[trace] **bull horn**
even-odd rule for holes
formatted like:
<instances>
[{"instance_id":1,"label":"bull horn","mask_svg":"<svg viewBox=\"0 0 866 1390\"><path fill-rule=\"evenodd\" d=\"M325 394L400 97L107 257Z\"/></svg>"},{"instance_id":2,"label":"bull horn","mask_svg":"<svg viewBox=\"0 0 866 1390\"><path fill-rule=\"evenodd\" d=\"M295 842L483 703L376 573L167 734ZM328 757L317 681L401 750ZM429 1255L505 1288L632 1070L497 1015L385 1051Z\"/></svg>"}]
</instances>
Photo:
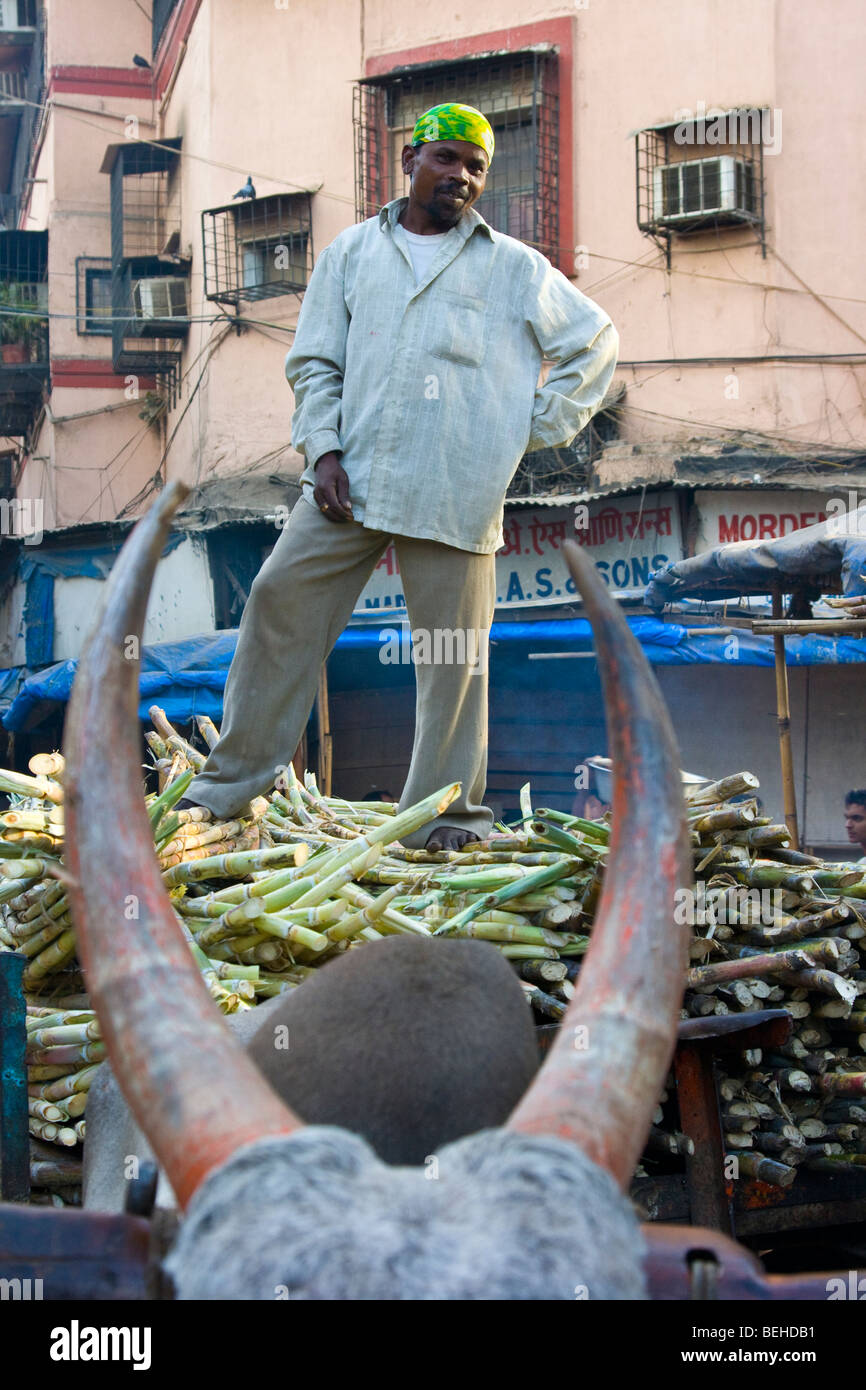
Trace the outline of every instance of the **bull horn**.
<instances>
[{"instance_id":1,"label":"bull horn","mask_svg":"<svg viewBox=\"0 0 866 1390\"><path fill-rule=\"evenodd\" d=\"M292 1132L303 1123L281 1102L232 1037L209 996L172 909L157 862L141 785L138 710L139 645L151 582L174 512L189 490L176 483L169 486L135 528L112 569L97 623L79 662L65 725L67 858L72 881L68 889L84 973L118 1082L171 1182L184 1208L203 1179L241 1146L264 1137Z\"/></svg>"},{"instance_id":2,"label":"bull horn","mask_svg":"<svg viewBox=\"0 0 866 1390\"><path fill-rule=\"evenodd\" d=\"M688 925L675 925L675 891L694 882L674 733L656 681L621 613L589 561L573 541L564 546L568 566L584 600L593 631L603 684L608 732L614 764L612 835L602 894L590 948L579 975L579 983L547 1061L507 1122L510 1130L556 1136L576 1144L626 1190L644 1146L652 1114L672 1057L687 962Z\"/></svg>"}]
</instances>

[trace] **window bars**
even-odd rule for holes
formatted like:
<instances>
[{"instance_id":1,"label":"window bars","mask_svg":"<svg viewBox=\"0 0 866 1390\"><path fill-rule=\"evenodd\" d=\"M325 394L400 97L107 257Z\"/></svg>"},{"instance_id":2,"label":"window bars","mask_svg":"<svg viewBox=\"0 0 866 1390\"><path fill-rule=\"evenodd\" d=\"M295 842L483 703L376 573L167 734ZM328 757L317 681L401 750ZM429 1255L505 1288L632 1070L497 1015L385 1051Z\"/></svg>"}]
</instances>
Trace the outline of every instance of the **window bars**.
<instances>
[{"instance_id":1,"label":"window bars","mask_svg":"<svg viewBox=\"0 0 866 1390\"><path fill-rule=\"evenodd\" d=\"M112 284L112 360L115 372L166 375L170 388L181 360L180 346L165 345L188 335L189 325L187 262L180 257L180 137L155 142L129 142L109 147L102 167L111 177L110 207Z\"/></svg>"},{"instance_id":2,"label":"window bars","mask_svg":"<svg viewBox=\"0 0 866 1390\"><path fill-rule=\"evenodd\" d=\"M556 54L550 50L536 50L484 59L413 69L361 82L355 88L356 215L360 221L375 214L383 204L405 193L409 187L399 162L403 144L410 143L414 124L425 109L445 101L459 101L482 109L494 129L496 147L484 194L474 206L495 229L524 240L555 260L559 250L558 167L558 75Z\"/></svg>"},{"instance_id":3,"label":"window bars","mask_svg":"<svg viewBox=\"0 0 866 1390\"><path fill-rule=\"evenodd\" d=\"M162 140L159 145L141 141L117 148L111 171L111 230L112 260L159 257L176 248L173 244L180 237L180 139Z\"/></svg>"},{"instance_id":4,"label":"window bars","mask_svg":"<svg viewBox=\"0 0 866 1390\"><path fill-rule=\"evenodd\" d=\"M8 363L48 363L47 232L0 231L0 343L3 347L3 359Z\"/></svg>"},{"instance_id":5,"label":"window bars","mask_svg":"<svg viewBox=\"0 0 866 1390\"><path fill-rule=\"evenodd\" d=\"M637 222L640 230L663 248L670 267L672 237L720 232L721 228L752 227L766 257L763 166L764 131L769 113L766 109L740 109L668 123L639 131L635 137Z\"/></svg>"},{"instance_id":6,"label":"window bars","mask_svg":"<svg viewBox=\"0 0 866 1390\"><path fill-rule=\"evenodd\" d=\"M0 233L0 435L26 436L41 405L49 371L49 345L47 299L47 231L31 232L13 230Z\"/></svg>"},{"instance_id":7,"label":"window bars","mask_svg":"<svg viewBox=\"0 0 866 1390\"><path fill-rule=\"evenodd\" d=\"M76 326L78 335L111 335L111 320L112 312L111 289L112 272L110 258L76 257Z\"/></svg>"},{"instance_id":8,"label":"window bars","mask_svg":"<svg viewBox=\"0 0 866 1390\"><path fill-rule=\"evenodd\" d=\"M311 202L309 193L292 193L242 200L202 212L202 227L205 291L206 299L237 307L241 301L256 301L303 290L309 281L313 262Z\"/></svg>"}]
</instances>

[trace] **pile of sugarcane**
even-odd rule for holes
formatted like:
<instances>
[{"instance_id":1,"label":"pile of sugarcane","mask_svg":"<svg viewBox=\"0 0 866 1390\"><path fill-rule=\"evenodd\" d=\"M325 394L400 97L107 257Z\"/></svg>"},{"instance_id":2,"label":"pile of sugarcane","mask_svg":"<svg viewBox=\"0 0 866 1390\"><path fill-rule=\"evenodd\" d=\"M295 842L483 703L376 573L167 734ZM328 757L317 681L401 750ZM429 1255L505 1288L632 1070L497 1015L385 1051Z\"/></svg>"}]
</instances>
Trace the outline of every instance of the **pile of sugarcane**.
<instances>
[{"instance_id":1,"label":"pile of sugarcane","mask_svg":"<svg viewBox=\"0 0 866 1390\"><path fill-rule=\"evenodd\" d=\"M512 962L539 1024L563 1016L589 942L608 851L610 825L531 806L528 784L521 790L519 821L457 851L409 850L399 842L446 810L458 787L445 788L403 812L390 803L356 802L322 794L312 776L287 767L272 790L231 821L216 822L205 809L174 809L205 759L154 706L147 735L157 788L145 797L163 878L188 943L217 1006L229 1013L301 985L311 972L341 953L398 933L488 940ZM866 1011L858 1002L866 986L855 943L866 933L866 883L854 865L831 865L790 851L787 829L758 814L757 780L746 772L686 791L698 888L683 901L695 928L682 1017L785 1006L795 1019L795 1035L776 1055L747 1054L721 1081L727 1147L743 1173L788 1185L799 1167L860 1166L866 1155ZM32 777L0 772L0 786L14 801L0 823L0 947L25 953L31 1126L34 1141L73 1148L83 1137L87 1090L104 1048L79 975L63 879L63 762L58 754L32 760ZM690 1142L678 1132L672 1083L658 1110L644 1161L689 1153ZM211 720L199 718L198 733L210 748L219 736Z\"/></svg>"},{"instance_id":2,"label":"pile of sugarcane","mask_svg":"<svg viewBox=\"0 0 866 1390\"><path fill-rule=\"evenodd\" d=\"M858 944L866 935L866 880L857 864L831 864L791 849L788 828L758 814L757 779L746 772L707 787L686 791L698 889L684 1017L782 1007L793 1017L793 1037L774 1052L747 1051L719 1082L726 1147L733 1172L788 1188L800 1168L852 1172L866 1165L866 972L861 967Z\"/></svg>"}]
</instances>

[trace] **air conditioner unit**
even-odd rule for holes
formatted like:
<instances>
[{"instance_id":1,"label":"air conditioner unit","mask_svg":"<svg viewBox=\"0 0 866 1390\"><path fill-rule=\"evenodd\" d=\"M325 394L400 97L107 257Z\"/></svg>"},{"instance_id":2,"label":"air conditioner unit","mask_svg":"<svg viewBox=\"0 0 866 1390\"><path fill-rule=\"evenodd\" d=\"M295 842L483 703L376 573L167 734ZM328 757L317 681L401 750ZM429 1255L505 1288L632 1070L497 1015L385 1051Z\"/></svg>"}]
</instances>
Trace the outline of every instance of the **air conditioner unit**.
<instances>
[{"instance_id":1,"label":"air conditioner unit","mask_svg":"<svg viewBox=\"0 0 866 1390\"><path fill-rule=\"evenodd\" d=\"M659 166L653 170L653 215L655 223L676 226L710 217L734 221L748 220L755 215L753 168L743 160L730 155L724 155Z\"/></svg>"},{"instance_id":2,"label":"air conditioner unit","mask_svg":"<svg viewBox=\"0 0 866 1390\"><path fill-rule=\"evenodd\" d=\"M184 278L167 276L137 280L133 285L133 304L136 317L145 320L187 319L188 315L187 300L187 282Z\"/></svg>"}]
</instances>

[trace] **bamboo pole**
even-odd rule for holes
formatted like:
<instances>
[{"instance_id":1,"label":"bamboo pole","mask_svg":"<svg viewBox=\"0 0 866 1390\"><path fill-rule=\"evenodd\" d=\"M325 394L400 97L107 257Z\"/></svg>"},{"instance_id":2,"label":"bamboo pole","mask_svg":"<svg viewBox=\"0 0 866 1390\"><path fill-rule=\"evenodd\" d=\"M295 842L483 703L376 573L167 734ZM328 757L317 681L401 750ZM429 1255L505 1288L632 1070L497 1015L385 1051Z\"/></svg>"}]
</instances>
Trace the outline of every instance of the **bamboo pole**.
<instances>
[{"instance_id":1,"label":"bamboo pole","mask_svg":"<svg viewBox=\"0 0 866 1390\"><path fill-rule=\"evenodd\" d=\"M331 733L328 686L327 661L322 664L319 676L317 698L317 713L319 738L318 761L318 781L325 797L331 796L332 774L332 737Z\"/></svg>"},{"instance_id":2,"label":"bamboo pole","mask_svg":"<svg viewBox=\"0 0 866 1390\"><path fill-rule=\"evenodd\" d=\"M800 849L790 724L790 708L788 679L785 650L784 632L773 632L777 710L783 794L784 816L791 838L791 847L795 850ZM773 619L778 620L782 618L782 596L780 588L774 588L772 599Z\"/></svg>"}]
</instances>

